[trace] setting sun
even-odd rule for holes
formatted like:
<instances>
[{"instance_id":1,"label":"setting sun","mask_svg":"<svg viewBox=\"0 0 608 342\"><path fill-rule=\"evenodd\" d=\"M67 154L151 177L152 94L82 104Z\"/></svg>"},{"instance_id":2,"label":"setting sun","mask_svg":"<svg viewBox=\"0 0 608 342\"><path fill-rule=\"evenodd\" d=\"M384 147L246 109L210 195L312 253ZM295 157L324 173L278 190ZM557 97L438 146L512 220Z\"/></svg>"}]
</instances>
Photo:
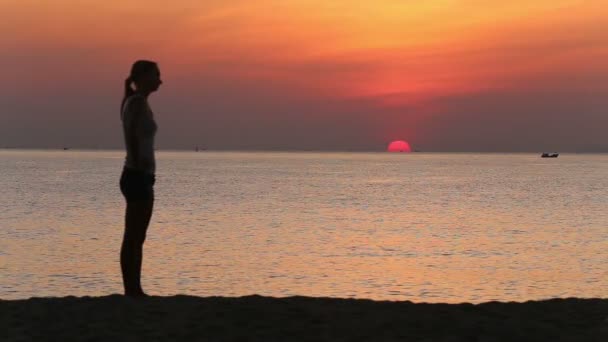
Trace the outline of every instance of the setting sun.
<instances>
[{"instance_id":1,"label":"setting sun","mask_svg":"<svg viewBox=\"0 0 608 342\"><path fill-rule=\"evenodd\" d=\"M409 143L406 141L400 140L399 140L391 142L388 146L387 151L390 152L411 152L411 148Z\"/></svg>"}]
</instances>

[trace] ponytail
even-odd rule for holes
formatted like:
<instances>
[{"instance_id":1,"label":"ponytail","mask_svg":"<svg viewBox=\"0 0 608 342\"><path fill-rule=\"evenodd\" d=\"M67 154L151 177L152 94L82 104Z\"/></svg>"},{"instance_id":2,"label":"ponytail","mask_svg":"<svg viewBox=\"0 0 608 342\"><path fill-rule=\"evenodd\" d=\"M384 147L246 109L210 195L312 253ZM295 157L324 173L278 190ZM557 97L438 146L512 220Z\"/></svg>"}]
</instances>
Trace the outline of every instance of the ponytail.
<instances>
[{"instance_id":1,"label":"ponytail","mask_svg":"<svg viewBox=\"0 0 608 342\"><path fill-rule=\"evenodd\" d=\"M124 108L124 105L127 99L135 93L135 90L130 86L133 82L133 80L131 76L129 76L125 81L124 96L121 103L121 109L120 114L121 112L121 119L122 117L123 112Z\"/></svg>"}]
</instances>

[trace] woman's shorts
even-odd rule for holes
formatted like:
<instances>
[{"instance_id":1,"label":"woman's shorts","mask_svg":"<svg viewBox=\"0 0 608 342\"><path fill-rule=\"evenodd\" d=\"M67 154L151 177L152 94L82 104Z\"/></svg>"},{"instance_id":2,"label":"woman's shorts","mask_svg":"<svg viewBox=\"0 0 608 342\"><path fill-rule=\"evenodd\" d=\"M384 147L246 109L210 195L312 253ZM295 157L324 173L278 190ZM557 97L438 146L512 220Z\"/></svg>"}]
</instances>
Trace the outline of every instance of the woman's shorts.
<instances>
[{"instance_id":1,"label":"woman's shorts","mask_svg":"<svg viewBox=\"0 0 608 342\"><path fill-rule=\"evenodd\" d=\"M150 200L154 198L153 186L155 182L155 175L142 171L126 168L124 168L120 180L120 189L127 202L145 200Z\"/></svg>"}]
</instances>

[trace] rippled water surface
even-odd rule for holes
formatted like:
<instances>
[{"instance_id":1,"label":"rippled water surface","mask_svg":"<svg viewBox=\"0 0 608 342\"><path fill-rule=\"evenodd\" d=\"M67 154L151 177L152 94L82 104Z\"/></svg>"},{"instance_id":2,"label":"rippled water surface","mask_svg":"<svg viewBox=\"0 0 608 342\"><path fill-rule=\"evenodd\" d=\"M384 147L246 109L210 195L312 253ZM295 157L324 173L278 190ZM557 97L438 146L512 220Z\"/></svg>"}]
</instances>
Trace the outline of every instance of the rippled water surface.
<instances>
[{"instance_id":1,"label":"rippled water surface","mask_svg":"<svg viewBox=\"0 0 608 342\"><path fill-rule=\"evenodd\" d=\"M608 155L563 155L556 159L543 159L531 154L450 154L308 153L158 152L155 209L144 251L143 286L149 293L159 295L177 294L235 296L255 293L273 296L300 295L442 302L518 301L554 297L608 297ZM0 299L26 298L31 296L102 295L122 292L118 258L123 229L124 203L117 184L125 152L0 150Z\"/></svg>"}]
</instances>

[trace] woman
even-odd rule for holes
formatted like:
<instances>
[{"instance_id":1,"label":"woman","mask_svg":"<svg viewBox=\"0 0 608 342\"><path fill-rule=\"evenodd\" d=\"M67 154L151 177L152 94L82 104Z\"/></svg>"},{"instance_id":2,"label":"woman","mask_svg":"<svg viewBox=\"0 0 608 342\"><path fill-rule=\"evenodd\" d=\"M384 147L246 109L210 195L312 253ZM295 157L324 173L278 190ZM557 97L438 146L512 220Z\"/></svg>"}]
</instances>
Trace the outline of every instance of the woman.
<instances>
[{"instance_id":1,"label":"woman","mask_svg":"<svg viewBox=\"0 0 608 342\"><path fill-rule=\"evenodd\" d=\"M158 128L147 100L149 95L158 89L162 83L158 66L155 62L139 60L132 65L130 76L125 80L125 92L121 107L121 117L126 149L126 158L120 181L120 189L126 200L125 230L120 255L120 259L125 295L133 297L147 297L141 286L141 274L143 247L153 208L154 196L153 187L155 180L154 137ZM134 90L131 85L136 85Z\"/></svg>"}]
</instances>

